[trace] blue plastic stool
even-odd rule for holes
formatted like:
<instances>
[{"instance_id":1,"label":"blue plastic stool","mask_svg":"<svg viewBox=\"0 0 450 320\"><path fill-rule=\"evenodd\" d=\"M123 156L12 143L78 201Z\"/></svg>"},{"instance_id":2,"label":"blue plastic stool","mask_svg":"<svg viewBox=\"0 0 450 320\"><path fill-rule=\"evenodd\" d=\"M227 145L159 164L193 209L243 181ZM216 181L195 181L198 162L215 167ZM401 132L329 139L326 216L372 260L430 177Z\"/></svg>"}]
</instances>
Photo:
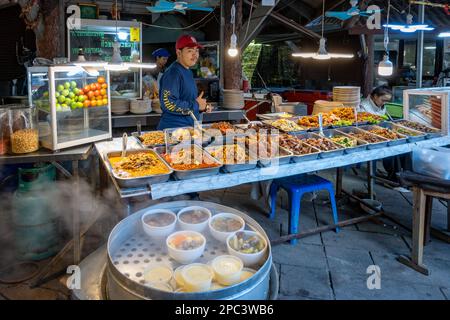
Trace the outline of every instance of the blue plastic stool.
<instances>
[{"instance_id":1,"label":"blue plastic stool","mask_svg":"<svg viewBox=\"0 0 450 320\"><path fill-rule=\"evenodd\" d=\"M334 223L337 224L338 222L337 210L334 191L333 184L329 181L316 175L302 175L274 180L271 186L270 191L271 208L270 219L273 219L275 216L277 193L280 187L286 190L290 198L289 232L290 234L294 234L298 233L298 229L300 213L300 206L302 197L304 193L322 190L326 190L328 191L331 202ZM289 241L292 245L297 243L297 238ZM339 228L335 228L335 232L339 232Z\"/></svg>"}]
</instances>

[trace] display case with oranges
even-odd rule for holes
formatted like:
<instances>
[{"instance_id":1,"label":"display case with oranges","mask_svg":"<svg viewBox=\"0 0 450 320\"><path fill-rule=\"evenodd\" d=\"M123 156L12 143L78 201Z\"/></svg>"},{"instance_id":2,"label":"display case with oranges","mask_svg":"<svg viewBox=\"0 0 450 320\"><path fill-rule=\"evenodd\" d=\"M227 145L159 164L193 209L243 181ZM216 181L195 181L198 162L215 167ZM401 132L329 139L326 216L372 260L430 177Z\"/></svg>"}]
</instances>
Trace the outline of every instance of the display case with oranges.
<instances>
[{"instance_id":1,"label":"display case with oranges","mask_svg":"<svg viewBox=\"0 0 450 320\"><path fill-rule=\"evenodd\" d=\"M98 66L83 67L72 65L58 65L54 66L37 66L28 68L28 93L30 105L36 106L38 110L39 130L40 144L47 149L58 150L111 138L112 134L111 130L109 72L102 67Z\"/></svg>"}]
</instances>

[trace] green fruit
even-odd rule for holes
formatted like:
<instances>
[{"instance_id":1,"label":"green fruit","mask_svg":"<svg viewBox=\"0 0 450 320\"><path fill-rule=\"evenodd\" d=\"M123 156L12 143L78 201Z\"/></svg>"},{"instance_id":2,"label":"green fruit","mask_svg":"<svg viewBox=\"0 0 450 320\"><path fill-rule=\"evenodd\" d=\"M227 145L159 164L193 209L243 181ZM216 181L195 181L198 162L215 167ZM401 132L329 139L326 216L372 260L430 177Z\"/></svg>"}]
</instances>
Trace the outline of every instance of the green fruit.
<instances>
[{"instance_id":1,"label":"green fruit","mask_svg":"<svg viewBox=\"0 0 450 320\"><path fill-rule=\"evenodd\" d=\"M69 89L71 86L70 82L65 82L64 85L65 89Z\"/></svg>"},{"instance_id":2,"label":"green fruit","mask_svg":"<svg viewBox=\"0 0 450 320\"><path fill-rule=\"evenodd\" d=\"M78 101L80 102L84 102L86 99L87 98L83 95L79 95L81 96L78 96Z\"/></svg>"},{"instance_id":3,"label":"green fruit","mask_svg":"<svg viewBox=\"0 0 450 320\"><path fill-rule=\"evenodd\" d=\"M63 103L64 103L66 99L65 96L61 95L58 97L58 102L62 104Z\"/></svg>"},{"instance_id":4,"label":"green fruit","mask_svg":"<svg viewBox=\"0 0 450 320\"><path fill-rule=\"evenodd\" d=\"M66 98L68 96L70 92L69 91L68 89L64 89L62 92L62 96L63 94Z\"/></svg>"},{"instance_id":5,"label":"green fruit","mask_svg":"<svg viewBox=\"0 0 450 320\"><path fill-rule=\"evenodd\" d=\"M73 102L72 99L68 98L66 98L65 103L69 105Z\"/></svg>"},{"instance_id":6,"label":"green fruit","mask_svg":"<svg viewBox=\"0 0 450 320\"><path fill-rule=\"evenodd\" d=\"M68 96L72 99L76 96L75 95L73 92L69 92Z\"/></svg>"},{"instance_id":7,"label":"green fruit","mask_svg":"<svg viewBox=\"0 0 450 320\"><path fill-rule=\"evenodd\" d=\"M49 93L50 92L46 91L43 93L43 97L48 98L49 97Z\"/></svg>"},{"instance_id":8,"label":"green fruit","mask_svg":"<svg viewBox=\"0 0 450 320\"><path fill-rule=\"evenodd\" d=\"M71 81L70 84L71 88L73 88L73 89L77 87L77 83L75 81Z\"/></svg>"},{"instance_id":9,"label":"green fruit","mask_svg":"<svg viewBox=\"0 0 450 320\"><path fill-rule=\"evenodd\" d=\"M57 86L57 91L60 92L61 92L65 89L63 85L62 86L61 84Z\"/></svg>"},{"instance_id":10,"label":"green fruit","mask_svg":"<svg viewBox=\"0 0 450 320\"><path fill-rule=\"evenodd\" d=\"M67 108L68 107L66 103L64 103L60 105L64 108Z\"/></svg>"},{"instance_id":11,"label":"green fruit","mask_svg":"<svg viewBox=\"0 0 450 320\"><path fill-rule=\"evenodd\" d=\"M74 87L73 92L75 95L80 95L80 89L76 88L75 89Z\"/></svg>"},{"instance_id":12,"label":"green fruit","mask_svg":"<svg viewBox=\"0 0 450 320\"><path fill-rule=\"evenodd\" d=\"M57 99L60 95L60 93L59 92L55 92L55 96Z\"/></svg>"},{"instance_id":13,"label":"green fruit","mask_svg":"<svg viewBox=\"0 0 450 320\"><path fill-rule=\"evenodd\" d=\"M76 109L77 107L77 103L76 102L72 102L70 105L71 109Z\"/></svg>"},{"instance_id":14,"label":"green fruit","mask_svg":"<svg viewBox=\"0 0 450 320\"><path fill-rule=\"evenodd\" d=\"M58 103L57 102L56 107L61 107L61 105L62 104Z\"/></svg>"},{"instance_id":15,"label":"green fruit","mask_svg":"<svg viewBox=\"0 0 450 320\"><path fill-rule=\"evenodd\" d=\"M77 102L77 107L79 108L83 108L83 106L84 106L82 102Z\"/></svg>"},{"instance_id":16,"label":"green fruit","mask_svg":"<svg viewBox=\"0 0 450 320\"><path fill-rule=\"evenodd\" d=\"M61 110L62 112L62 107L59 105L56 106L56 111L60 112Z\"/></svg>"}]
</instances>

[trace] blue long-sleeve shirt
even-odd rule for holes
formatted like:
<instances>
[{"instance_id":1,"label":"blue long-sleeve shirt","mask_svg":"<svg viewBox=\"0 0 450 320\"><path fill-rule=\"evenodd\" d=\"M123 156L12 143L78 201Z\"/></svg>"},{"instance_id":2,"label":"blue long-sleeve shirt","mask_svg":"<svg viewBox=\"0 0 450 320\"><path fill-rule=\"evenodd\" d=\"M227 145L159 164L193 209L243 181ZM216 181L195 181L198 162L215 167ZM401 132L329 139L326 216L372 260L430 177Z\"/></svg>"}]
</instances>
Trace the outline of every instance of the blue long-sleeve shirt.
<instances>
[{"instance_id":1,"label":"blue long-sleeve shirt","mask_svg":"<svg viewBox=\"0 0 450 320\"><path fill-rule=\"evenodd\" d=\"M197 119L199 119L199 106L196 100L198 96L198 91L191 70L184 67L178 62L173 62L164 73L160 82L159 96L162 112L161 119L158 126L158 130L162 130L167 128L171 128L191 126L194 124L193 120L190 116L182 113L191 110L193 112Z\"/></svg>"}]
</instances>

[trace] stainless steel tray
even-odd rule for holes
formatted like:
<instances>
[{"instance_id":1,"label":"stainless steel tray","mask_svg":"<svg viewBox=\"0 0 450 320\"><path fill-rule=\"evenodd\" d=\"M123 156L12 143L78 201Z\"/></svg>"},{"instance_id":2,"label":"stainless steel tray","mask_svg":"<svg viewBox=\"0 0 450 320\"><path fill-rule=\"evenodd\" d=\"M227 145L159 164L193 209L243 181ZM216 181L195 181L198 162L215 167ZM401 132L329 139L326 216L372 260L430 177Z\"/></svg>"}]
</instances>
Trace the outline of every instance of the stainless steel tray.
<instances>
[{"instance_id":1,"label":"stainless steel tray","mask_svg":"<svg viewBox=\"0 0 450 320\"><path fill-rule=\"evenodd\" d=\"M223 164L212 156L202 148L198 145L194 145L195 148L201 148L203 156L207 158L213 162L217 163L219 165L217 167L197 169L191 170L178 170L171 167L169 162L168 165L173 169L173 175L176 179L180 180L184 180L203 177L206 176L214 175L218 174ZM166 147L158 147L154 149L157 153L161 155L161 158L163 158L162 156L166 151ZM191 145L184 145L189 148ZM177 146L180 147L184 147L184 146Z\"/></svg>"},{"instance_id":2,"label":"stainless steel tray","mask_svg":"<svg viewBox=\"0 0 450 320\"><path fill-rule=\"evenodd\" d=\"M137 140L138 144L144 148L152 148L156 147L165 146L165 144L149 145L144 144L140 138L138 132L132 132L131 135ZM142 130L141 135L146 133L153 132L158 132L156 131L164 132L160 130L156 130L154 131L143 131Z\"/></svg>"},{"instance_id":3,"label":"stainless steel tray","mask_svg":"<svg viewBox=\"0 0 450 320\"><path fill-rule=\"evenodd\" d=\"M280 131L280 132L284 132L289 134L293 134L306 133L308 130L308 128L306 128L299 126L303 129L301 129L297 131L287 131L281 130L281 129L271 124L277 120L264 120L263 123L272 127ZM293 121L289 119L288 119L284 119L286 120Z\"/></svg>"},{"instance_id":4,"label":"stainless steel tray","mask_svg":"<svg viewBox=\"0 0 450 320\"><path fill-rule=\"evenodd\" d=\"M407 136L398 133L396 133L402 137L403 138L398 139L394 139L394 140L385 138L388 140L388 146L394 146L403 144L407 143ZM377 128L381 128L380 125L369 125L361 127L361 129L369 132L369 130L372 130ZM376 135L379 136L381 135Z\"/></svg>"},{"instance_id":5,"label":"stainless steel tray","mask_svg":"<svg viewBox=\"0 0 450 320\"><path fill-rule=\"evenodd\" d=\"M257 158L254 156L248 154L247 149L246 152L248 156L250 161L245 163L241 163L231 164L223 163L222 168L223 171L229 173L237 172L242 171L255 169L257 165ZM205 148L205 150L209 153L212 148L217 147L218 147L218 145L211 145ZM219 159L216 160L220 161Z\"/></svg>"},{"instance_id":6,"label":"stainless steel tray","mask_svg":"<svg viewBox=\"0 0 450 320\"><path fill-rule=\"evenodd\" d=\"M366 141L362 140L352 137L347 134L342 132L335 129L331 129L329 130L324 130L323 133L328 139L330 139L336 136L344 136L352 139L356 139L357 143L358 144L354 147L346 148L344 146L344 152L348 154L354 153L360 151L367 150L367 146L368 144Z\"/></svg>"},{"instance_id":7,"label":"stainless steel tray","mask_svg":"<svg viewBox=\"0 0 450 320\"><path fill-rule=\"evenodd\" d=\"M120 187L125 188L131 188L147 186L152 184L165 182L169 180L170 176L173 172L172 168L170 167L158 153L153 150L149 149L141 149L137 150L127 150L127 154L143 153L149 153L153 154L166 166L170 173L164 174L147 176L136 178L125 178L119 177L113 169L111 164L109 160L110 157L121 156L121 151L116 151L110 152L106 154L106 161L110 171Z\"/></svg>"},{"instance_id":8,"label":"stainless steel tray","mask_svg":"<svg viewBox=\"0 0 450 320\"><path fill-rule=\"evenodd\" d=\"M293 154L292 152L280 146L279 149L279 156L271 158L265 158L263 157L258 160L260 166L263 167L279 166L282 165L289 164L291 161Z\"/></svg>"},{"instance_id":9,"label":"stainless steel tray","mask_svg":"<svg viewBox=\"0 0 450 320\"><path fill-rule=\"evenodd\" d=\"M296 134L295 136L302 140L307 139L318 139L320 138L325 139L329 141L339 149L334 150L326 151L319 149L320 153L319 157L323 158L327 158L335 156L343 155L344 153L344 148L341 146L335 143L329 139L325 137L320 136L319 134L313 133L306 133L302 134ZM308 143L304 142L307 145L315 148L318 149L317 147L309 145Z\"/></svg>"},{"instance_id":10,"label":"stainless steel tray","mask_svg":"<svg viewBox=\"0 0 450 320\"><path fill-rule=\"evenodd\" d=\"M168 145L172 145L186 143L193 143L200 144L200 140L202 146L208 145L211 141L212 137L206 134L201 132L202 131L198 128L190 127L184 127L180 128L175 128L165 129L164 131L165 135L165 139L168 143ZM201 139L196 137L195 138L191 137L191 139L186 141L184 140L180 141L172 138L172 134L176 131L181 129L190 130L196 130L200 135L201 133Z\"/></svg>"},{"instance_id":11,"label":"stainless steel tray","mask_svg":"<svg viewBox=\"0 0 450 320\"><path fill-rule=\"evenodd\" d=\"M358 139L367 143L367 149L371 150L386 147L388 144L388 140L382 137L378 136L366 131L361 129L358 127L345 127L347 128L337 129L336 130L345 134L351 135L354 133L363 133L371 135L376 137L382 140L381 142L373 143L360 139Z\"/></svg>"},{"instance_id":12,"label":"stainless steel tray","mask_svg":"<svg viewBox=\"0 0 450 320\"><path fill-rule=\"evenodd\" d=\"M435 132L428 132L428 133L421 130L413 129L413 130L419 131L424 133L426 135L425 138L428 139L439 137L443 136L439 129L433 128L429 126L423 125L425 126L434 131ZM409 120L399 119L401 120L396 120L393 122L404 127L408 129L412 129L406 124L400 122L405 121L410 122Z\"/></svg>"},{"instance_id":13,"label":"stainless steel tray","mask_svg":"<svg viewBox=\"0 0 450 320\"><path fill-rule=\"evenodd\" d=\"M378 126L382 127L387 128L394 131L407 137L407 141L410 142L415 142L424 140L426 136L426 134L422 132L412 129L396 124L392 122L384 122ZM398 130L404 130L408 131L404 133L396 131ZM411 132L408 135L407 132Z\"/></svg>"}]
</instances>

